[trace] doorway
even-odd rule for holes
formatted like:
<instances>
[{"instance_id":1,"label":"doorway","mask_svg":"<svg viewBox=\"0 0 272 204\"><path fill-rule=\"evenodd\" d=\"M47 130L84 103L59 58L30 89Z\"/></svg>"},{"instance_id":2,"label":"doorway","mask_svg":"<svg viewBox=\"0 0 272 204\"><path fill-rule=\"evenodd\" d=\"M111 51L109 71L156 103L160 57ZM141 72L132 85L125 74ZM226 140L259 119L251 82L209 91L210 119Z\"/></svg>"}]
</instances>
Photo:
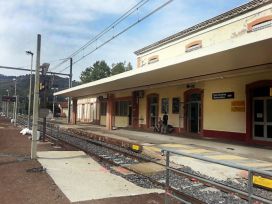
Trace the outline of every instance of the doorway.
<instances>
[{"instance_id":1,"label":"doorway","mask_svg":"<svg viewBox=\"0 0 272 204\"><path fill-rule=\"evenodd\" d=\"M147 121L148 123L147 125L150 129L150 127L154 127L158 122L158 114L159 98L157 94L153 94L148 96L148 118L147 116L148 121Z\"/></svg>"},{"instance_id":2,"label":"doorway","mask_svg":"<svg viewBox=\"0 0 272 204\"><path fill-rule=\"evenodd\" d=\"M251 142L252 140L257 141L263 141L272 142L272 80L263 80L257 81L246 85L246 95L247 99L246 104L246 141Z\"/></svg>"},{"instance_id":3,"label":"doorway","mask_svg":"<svg viewBox=\"0 0 272 204\"><path fill-rule=\"evenodd\" d=\"M259 139L268 140L272 141L272 97L254 97L253 100L253 117L252 115L253 121L253 135L254 139Z\"/></svg>"},{"instance_id":4,"label":"doorway","mask_svg":"<svg viewBox=\"0 0 272 204\"><path fill-rule=\"evenodd\" d=\"M202 130L202 97L203 91L199 89L193 89L186 92L185 93L185 118L184 122L185 124L184 126L187 132L192 133L200 133Z\"/></svg>"}]
</instances>

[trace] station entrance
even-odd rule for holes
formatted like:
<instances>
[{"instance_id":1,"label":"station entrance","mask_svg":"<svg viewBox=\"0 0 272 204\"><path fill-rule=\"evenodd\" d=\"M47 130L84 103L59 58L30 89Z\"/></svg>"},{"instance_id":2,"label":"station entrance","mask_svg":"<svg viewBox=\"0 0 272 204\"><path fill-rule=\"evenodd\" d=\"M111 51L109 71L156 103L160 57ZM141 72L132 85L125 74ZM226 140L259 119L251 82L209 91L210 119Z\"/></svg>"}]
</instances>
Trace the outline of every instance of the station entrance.
<instances>
[{"instance_id":1,"label":"station entrance","mask_svg":"<svg viewBox=\"0 0 272 204\"><path fill-rule=\"evenodd\" d=\"M254 139L259 139L268 140L272 141L272 97L254 97L253 100L253 135Z\"/></svg>"},{"instance_id":2,"label":"station entrance","mask_svg":"<svg viewBox=\"0 0 272 204\"><path fill-rule=\"evenodd\" d=\"M154 127L158 122L158 115L159 111L158 113L159 107L159 99L158 95L154 94L151 95L147 97L148 103L148 110L147 117L148 115L147 119L148 117L147 123L148 121L148 127Z\"/></svg>"},{"instance_id":3,"label":"station entrance","mask_svg":"<svg viewBox=\"0 0 272 204\"><path fill-rule=\"evenodd\" d=\"M248 140L256 140L263 141L272 142L272 80L264 80L262 81L258 81L247 85L247 136Z\"/></svg>"},{"instance_id":4,"label":"station entrance","mask_svg":"<svg viewBox=\"0 0 272 204\"><path fill-rule=\"evenodd\" d=\"M200 133L202 130L202 113L203 115L202 107L203 103L202 99L203 91L200 89L192 89L185 92L185 121L184 119L185 124L184 126L187 132L194 133Z\"/></svg>"}]
</instances>

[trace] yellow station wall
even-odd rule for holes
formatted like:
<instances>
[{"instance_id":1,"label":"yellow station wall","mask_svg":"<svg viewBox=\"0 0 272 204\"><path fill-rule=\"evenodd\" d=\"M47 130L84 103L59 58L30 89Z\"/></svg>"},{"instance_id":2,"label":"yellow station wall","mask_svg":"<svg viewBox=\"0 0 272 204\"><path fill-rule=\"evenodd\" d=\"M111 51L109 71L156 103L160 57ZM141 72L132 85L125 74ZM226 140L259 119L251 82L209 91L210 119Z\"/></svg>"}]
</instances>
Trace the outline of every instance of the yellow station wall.
<instances>
[{"instance_id":1,"label":"yellow station wall","mask_svg":"<svg viewBox=\"0 0 272 204\"><path fill-rule=\"evenodd\" d=\"M129 118L126 116L115 116L114 119L116 128L117 127L128 127L129 125Z\"/></svg>"},{"instance_id":2,"label":"yellow station wall","mask_svg":"<svg viewBox=\"0 0 272 204\"><path fill-rule=\"evenodd\" d=\"M161 102L162 98L168 98L169 102L169 107L168 120L169 124L173 125L175 127L179 127L183 128L183 118L179 118L179 114L173 114L172 111L172 98L179 97L181 102L182 100L183 102L183 97L182 90L184 90L183 86L174 86L170 87L161 88L153 89L149 89L145 90L145 97L139 100L139 112L140 124L145 125L147 124L147 96L150 94L158 94L159 96L159 108L158 106L159 117L163 118L163 113L161 113Z\"/></svg>"},{"instance_id":3,"label":"yellow station wall","mask_svg":"<svg viewBox=\"0 0 272 204\"><path fill-rule=\"evenodd\" d=\"M261 80L272 80L272 71L268 72L262 73L222 79L212 80L196 83L195 84L195 88L199 88L204 90L203 101L203 129L207 130L226 131L231 132L246 133L246 112L233 112L231 108L232 101L244 101L246 104L246 84ZM184 103L184 92L189 89L186 88L184 84L180 86L175 86L162 88L152 89L145 90L145 97L139 100L139 112L140 124L147 125L147 99L146 97L150 94L159 94L159 117L164 116L161 112L161 98L169 98L169 123L175 127L183 128L184 107L181 107L181 117L179 121L179 114L172 114L172 97L180 97L180 101ZM223 92L234 92L236 98L232 99L228 99L212 100L212 93L220 93Z\"/></svg>"},{"instance_id":4,"label":"yellow station wall","mask_svg":"<svg viewBox=\"0 0 272 204\"><path fill-rule=\"evenodd\" d=\"M106 126L106 116L100 116L100 125L105 126Z\"/></svg>"},{"instance_id":5,"label":"yellow station wall","mask_svg":"<svg viewBox=\"0 0 272 204\"><path fill-rule=\"evenodd\" d=\"M231 112L231 101L246 101L246 85L256 81L263 80L272 80L272 71L263 73L257 74L244 76L222 79L210 81L206 81L203 86L204 90L204 129L207 130L228 131L231 132L246 133L246 112ZM235 94L235 98L233 99L212 100L212 93L223 92L231 92L232 90Z\"/></svg>"}]
</instances>

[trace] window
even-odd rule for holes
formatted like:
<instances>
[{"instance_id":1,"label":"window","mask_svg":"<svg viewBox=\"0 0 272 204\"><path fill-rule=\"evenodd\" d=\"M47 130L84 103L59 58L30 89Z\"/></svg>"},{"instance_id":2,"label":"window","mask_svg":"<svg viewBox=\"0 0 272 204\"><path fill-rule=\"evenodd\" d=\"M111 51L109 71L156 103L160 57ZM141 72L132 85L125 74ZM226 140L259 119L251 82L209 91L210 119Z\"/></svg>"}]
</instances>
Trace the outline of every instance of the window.
<instances>
[{"instance_id":1,"label":"window","mask_svg":"<svg viewBox=\"0 0 272 204\"><path fill-rule=\"evenodd\" d=\"M148 64L151 64L159 61L159 59L158 55L157 55L150 57L148 60Z\"/></svg>"},{"instance_id":2,"label":"window","mask_svg":"<svg viewBox=\"0 0 272 204\"><path fill-rule=\"evenodd\" d=\"M187 52L189 52L202 48L202 41L200 40L196 41L195 41L186 45L185 50Z\"/></svg>"},{"instance_id":3,"label":"window","mask_svg":"<svg viewBox=\"0 0 272 204\"><path fill-rule=\"evenodd\" d=\"M107 112L107 102L103 101L105 102L100 102L100 115L101 115L105 116Z\"/></svg>"},{"instance_id":4,"label":"window","mask_svg":"<svg viewBox=\"0 0 272 204\"><path fill-rule=\"evenodd\" d=\"M179 114L180 110L180 98L176 97L175 96L172 100L172 113L175 114Z\"/></svg>"},{"instance_id":5,"label":"window","mask_svg":"<svg viewBox=\"0 0 272 204\"><path fill-rule=\"evenodd\" d=\"M254 31L252 32L259 30L269 27L271 27L272 25L272 20L264 22L263 22L253 26L251 31Z\"/></svg>"},{"instance_id":6,"label":"window","mask_svg":"<svg viewBox=\"0 0 272 204\"><path fill-rule=\"evenodd\" d=\"M247 25L248 31L248 32L252 32L264 29L272 26L272 15L268 16L265 16L257 19L253 21Z\"/></svg>"},{"instance_id":7,"label":"window","mask_svg":"<svg viewBox=\"0 0 272 204\"><path fill-rule=\"evenodd\" d=\"M169 111L169 99L167 98L162 98L162 99L161 113L168 113Z\"/></svg>"},{"instance_id":8,"label":"window","mask_svg":"<svg viewBox=\"0 0 272 204\"><path fill-rule=\"evenodd\" d=\"M128 114L129 102L127 101L117 101L115 104L115 115L118 116L128 116Z\"/></svg>"}]
</instances>

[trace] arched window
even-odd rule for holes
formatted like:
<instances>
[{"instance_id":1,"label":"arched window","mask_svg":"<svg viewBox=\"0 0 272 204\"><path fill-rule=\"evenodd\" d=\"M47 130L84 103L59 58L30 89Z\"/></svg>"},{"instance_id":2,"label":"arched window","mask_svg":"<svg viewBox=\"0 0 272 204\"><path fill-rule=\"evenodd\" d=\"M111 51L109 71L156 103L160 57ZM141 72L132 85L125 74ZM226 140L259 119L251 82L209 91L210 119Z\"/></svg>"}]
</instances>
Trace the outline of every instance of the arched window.
<instances>
[{"instance_id":1,"label":"arched window","mask_svg":"<svg viewBox=\"0 0 272 204\"><path fill-rule=\"evenodd\" d=\"M159 61L159 56L157 55L153 56L151 56L148 60L148 64L151 64Z\"/></svg>"},{"instance_id":2,"label":"arched window","mask_svg":"<svg viewBox=\"0 0 272 204\"><path fill-rule=\"evenodd\" d=\"M190 43L185 46L185 51L188 52L189 52L202 48L202 40L196 40L198 41L194 41Z\"/></svg>"},{"instance_id":3,"label":"arched window","mask_svg":"<svg viewBox=\"0 0 272 204\"><path fill-rule=\"evenodd\" d=\"M268 15L270 16L265 16L257 19L248 24L247 27L248 32L252 32L260 30L265 28L270 27L272 26L272 15Z\"/></svg>"}]
</instances>

